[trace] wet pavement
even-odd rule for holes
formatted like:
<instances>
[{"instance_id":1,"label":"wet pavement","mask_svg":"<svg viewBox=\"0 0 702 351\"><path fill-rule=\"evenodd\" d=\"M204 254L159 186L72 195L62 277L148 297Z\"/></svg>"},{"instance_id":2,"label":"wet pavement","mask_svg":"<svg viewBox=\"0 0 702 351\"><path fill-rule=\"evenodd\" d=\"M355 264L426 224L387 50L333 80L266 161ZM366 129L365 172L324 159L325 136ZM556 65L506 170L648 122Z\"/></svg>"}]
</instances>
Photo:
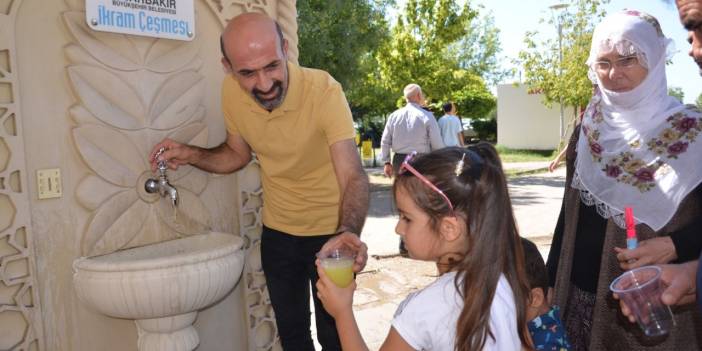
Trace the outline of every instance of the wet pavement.
<instances>
[{"instance_id":1,"label":"wet pavement","mask_svg":"<svg viewBox=\"0 0 702 351\"><path fill-rule=\"evenodd\" d=\"M367 266L357 277L357 289L354 296L354 312L362 334L370 350L379 350L389 330L392 317L398 305L410 293L422 288L437 278L435 264L401 257L397 255L399 238L394 230L397 219L392 203L391 188L391 180L382 176L381 169L367 169L371 180L371 203L367 220L362 233L362 238L369 248L369 258ZM560 209L565 179L565 168L559 168L553 174L545 171L548 163L536 162L534 163L505 164L505 169L517 169L529 175L512 177L508 180L510 193L517 222L521 235L535 242L544 257L548 254L552 234Z\"/></svg>"}]
</instances>

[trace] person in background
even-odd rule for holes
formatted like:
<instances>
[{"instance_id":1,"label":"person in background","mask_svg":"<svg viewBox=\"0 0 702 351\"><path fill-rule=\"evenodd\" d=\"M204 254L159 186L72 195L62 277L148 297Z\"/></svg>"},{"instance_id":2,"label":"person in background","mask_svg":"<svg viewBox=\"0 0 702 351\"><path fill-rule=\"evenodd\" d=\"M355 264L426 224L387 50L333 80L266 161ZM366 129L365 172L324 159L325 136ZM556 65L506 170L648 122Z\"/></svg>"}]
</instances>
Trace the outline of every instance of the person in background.
<instances>
[{"instance_id":1,"label":"person in background","mask_svg":"<svg viewBox=\"0 0 702 351\"><path fill-rule=\"evenodd\" d=\"M573 350L649 350L700 349L696 335L702 334L702 325L693 321L700 318L698 311L689 308L674 311L677 324L675 331L662 340L646 338L638 327L618 318L619 310L607 286L626 270L646 265L684 262L698 258L702 245L702 236L696 223L702 215L702 170L702 144L696 136L702 129L701 114L667 95L665 68L670 40L664 36L657 19L647 14L631 10L608 15L594 30L589 60L589 76L597 86L580 125L573 133L566 155L567 174L564 201L548 261L550 284L554 287L554 304L563 307L563 319ZM624 206L633 206L639 243L637 249L627 250L623 216Z\"/></svg>"},{"instance_id":2,"label":"person in background","mask_svg":"<svg viewBox=\"0 0 702 351\"><path fill-rule=\"evenodd\" d=\"M279 24L261 13L244 13L230 20L220 38L223 64L227 73L222 85L222 104L227 133L226 141L216 147L207 149L166 139L154 146L150 157L153 171L158 161L166 160L171 168L189 164L208 172L229 173L248 165L254 151L260 163L264 203L262 217L261 260L280 338L284 350L314 350L310 329L310 284L312 288L318 341L325 350L341 350L333 318L322 308L316 294L315 253L322 249L345 245L357 252L354 271L359 272L366 263L367 249L359 238L368 209L369 185L354 142L355 133L348 104L340 85L327 72L301 67L288 61L288 42L284 39ZM166 151L156 156L162 148Z\"/></svg>"},{"instance_id":3,"label":"person in background","mask_svg":"<svg viewBox=\"0 0 702 351\"><path fill-rule=\"evenodd\" d=\"M567 150L566 148L563 148L558 154L549 164L548 168L549 172L554 172L559 166L561 162L565 159L565 155Z\"/></svg>"},{"instance_id":4,"label":"person in background","mask_svg":"<svg viewBox=\"0 0 702 351\"><path fill-rule=\"evenodd\" d=\"M453 146L464 146L463 129L460 119L457 115L456 105L452 102L446 102L443 106L444 115L439 118L438 122L443 142L446 147Z\"/></svg>"},{"instance_id":5,"label":"person in background","mask_svg":"<svg viewBox=\"0 0 702 351\"><path fill-rule=\"evenodd\" d=\"M550 306L547 298L548 286L548 275L545 263L536 245L527 239L521 237L521 242L524 253L525 261L525 269L529 284L530 291L526 315L527 325L533 344L535 350L540 351L567 351L571 348L564 330L560 317L560 309L556 306Z\"/></svg>"},{"instance_id":6,"label":"person in background","mask_svg":"<svg viewBox=\"0 0 702 351\"><path fill-rule=\"evenodd\" d=\"M381 159L384 164L384 173L388 178L396 174L402 162L407 155L415 151L421 155L444 147L437 122L432 113L424 109L425 98L420 86L413 83L407 85L403 91L406 102L405 106L393 112L388 118L381 139ZM407 251L400 237L399 252L402 256L407 256ZM391 150L393 155L391 160Z\"/></svg>"},{"instance_id":7,"label":"person in background","mask_svg":"<svg viewBox=\"0 0 702 351\"><path fill-rule=\"evenodd\" d=\"M415 158L412 153L401 165L393 186L394 199L400 215L395 231L405 239L410 256L414 259L435 262L441 275L430 285L409 295L398 307L381 351L419 350L476 351L516 351L528 348L528 333L526 329L526 304L529 294L528 283L524 270L524 260L504 174L499 157L493 146L486 142L466 148L448 147ZM347 351L369 350L360 333L353 312L352 304L355 282L345 288L336 287L318 263L319 280L317 286L319 296L327 310L335 318L343 349Z\"/></svg>"}]
</instances>

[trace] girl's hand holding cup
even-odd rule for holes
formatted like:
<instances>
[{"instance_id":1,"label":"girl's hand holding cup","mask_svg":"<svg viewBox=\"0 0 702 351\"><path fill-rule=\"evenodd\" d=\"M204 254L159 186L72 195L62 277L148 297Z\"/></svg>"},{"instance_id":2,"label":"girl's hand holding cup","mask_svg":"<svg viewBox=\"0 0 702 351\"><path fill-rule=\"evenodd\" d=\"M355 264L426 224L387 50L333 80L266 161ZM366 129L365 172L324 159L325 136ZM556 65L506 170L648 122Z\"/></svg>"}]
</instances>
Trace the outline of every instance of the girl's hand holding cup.
<instances>
[{"instance_id":1,"label":"girl's hand holding cup","mask_svg":"<svg viewBox=\"0 0 702 351\"><path fill-rule=\"evenodd\" d=\"M316 284L317 294L327 312L335 318L344 313L352 313L353 296L356 286L351 268L353 256L347 257L338 257L340 250L335 250L337 254L321 251L317 255L316 265L319 278Z\"/></svg>"}]
</instances>

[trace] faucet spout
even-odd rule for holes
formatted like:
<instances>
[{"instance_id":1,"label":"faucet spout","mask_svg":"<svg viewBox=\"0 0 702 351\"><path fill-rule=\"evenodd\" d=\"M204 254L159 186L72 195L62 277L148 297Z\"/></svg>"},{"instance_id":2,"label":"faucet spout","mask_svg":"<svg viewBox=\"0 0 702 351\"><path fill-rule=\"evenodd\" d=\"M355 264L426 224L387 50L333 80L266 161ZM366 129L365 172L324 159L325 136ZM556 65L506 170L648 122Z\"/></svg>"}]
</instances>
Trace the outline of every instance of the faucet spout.
<instances>
[{"instance_id":1,"label":"faucet spout","mask_svg":"<svg viewBox=\"0 0 702 351\"><path fill-rule=\"evenodd\" d=\"M177 206L179 198L177 189L169 183L167 179L163 180L159 183L159 192L162 198L163 197L169 197L173 205L173 206Z\"/></svg>"}]
</instances>

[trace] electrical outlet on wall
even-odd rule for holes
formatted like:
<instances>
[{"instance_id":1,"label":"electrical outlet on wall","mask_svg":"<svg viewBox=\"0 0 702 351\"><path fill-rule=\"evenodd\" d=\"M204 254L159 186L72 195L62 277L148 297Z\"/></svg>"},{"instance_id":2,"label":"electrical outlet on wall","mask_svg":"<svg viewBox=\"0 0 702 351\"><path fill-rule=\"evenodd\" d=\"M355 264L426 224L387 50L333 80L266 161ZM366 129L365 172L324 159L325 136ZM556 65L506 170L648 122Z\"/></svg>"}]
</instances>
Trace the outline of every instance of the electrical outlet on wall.
<instances>
[{"instance_id":1,"label":"electrical outlet on wall","mask_svg":"<svg viewBox=\"0 0 702 351\"><path fill-rule=\"evenodd\" d=\"M52 169L43 169L37 170L37 183L38 199L60 198L62 195L62 191L61 174L59 168L54 168Z\"/></svg>"}]
</instances>

